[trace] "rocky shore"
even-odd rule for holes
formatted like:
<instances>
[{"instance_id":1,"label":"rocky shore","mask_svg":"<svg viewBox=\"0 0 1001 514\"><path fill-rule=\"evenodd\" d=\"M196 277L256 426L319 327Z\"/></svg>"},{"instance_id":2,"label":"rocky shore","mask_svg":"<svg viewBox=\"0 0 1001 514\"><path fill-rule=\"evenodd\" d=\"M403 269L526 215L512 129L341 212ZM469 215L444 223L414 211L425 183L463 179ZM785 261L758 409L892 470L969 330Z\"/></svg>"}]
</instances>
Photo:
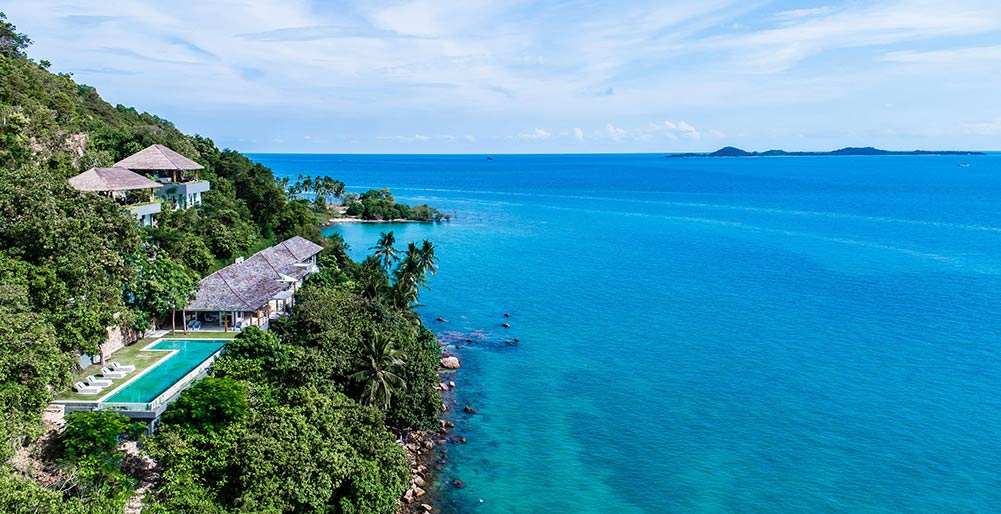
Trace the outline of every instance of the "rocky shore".
<instances>
[{"instance_id":1,"label":"rocky shore","mask_svg":"<svg viewBox=\"0 0 1001 514\"><path fill-rule=\"evenodd\" d=\"M450 442L465 443L465 438L450 433L455 424L446 420L440 420L439 430L435 431L406 431L399 435L399 440L407 454L410 465L412 477L411 486L398 501L398 514L425 514L435 511L434 500L434 492L437 479L437 473L443 469L447 456L446 444ZM443 350L440 362L440 382L436 387L442 398L443 413L447 411L454 402L452 395L455 389L455 383L449 375L462 366L459 358Z\"/></svg>"}]
</instances>

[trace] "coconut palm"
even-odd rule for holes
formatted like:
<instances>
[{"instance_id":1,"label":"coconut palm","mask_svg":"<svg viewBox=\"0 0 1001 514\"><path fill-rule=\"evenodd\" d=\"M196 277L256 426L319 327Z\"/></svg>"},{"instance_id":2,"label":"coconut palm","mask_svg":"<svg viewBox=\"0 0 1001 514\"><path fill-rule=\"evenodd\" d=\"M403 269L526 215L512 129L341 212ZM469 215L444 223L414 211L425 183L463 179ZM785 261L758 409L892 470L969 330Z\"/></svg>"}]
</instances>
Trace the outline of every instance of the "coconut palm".
<instances>
[{"instance_id":1,"label":"coconut palm","mask_svg":"<svg viewBox=\"0 0 1001 514\"><path fill-rule=\"evenodd\" d=\"M369 249L375 250L373 255L378 258L385 270L389 271L399 259L398 251L392 246L396 243L394 232L390 231L387 233L381 233L377 244Z\"/></svg>"},{"instance_id":2,"label":"coconut palm","mask_svg":"<svg viewBox=\"0 0 1001 514\"><path fill-rule=\"evenodd\" d=\"M433 243L430 240L424 239L418 253L418 259L420 267L425 273L429 272L432 275L436 275L438 268L437 258L435 255L435 248Z\"/></svg>"},{"instance_id":3,"label":"coconut palm","mask_svg":"<svg viewBox=\"0 0 1001 514\"><path fill-rule=\"evenodd\" d=\"M371 405L386 411L390 406L393 396L406 388L406 382L398 375L405 363L403 359L402 351L398 349L392 339L383 333L378 331L373 333L364 349L364 353L354 359L354 363L358 371L349 376L351 380L363 383L363 388L361 402L366 405Z\"/></svg>"}]
</instances>

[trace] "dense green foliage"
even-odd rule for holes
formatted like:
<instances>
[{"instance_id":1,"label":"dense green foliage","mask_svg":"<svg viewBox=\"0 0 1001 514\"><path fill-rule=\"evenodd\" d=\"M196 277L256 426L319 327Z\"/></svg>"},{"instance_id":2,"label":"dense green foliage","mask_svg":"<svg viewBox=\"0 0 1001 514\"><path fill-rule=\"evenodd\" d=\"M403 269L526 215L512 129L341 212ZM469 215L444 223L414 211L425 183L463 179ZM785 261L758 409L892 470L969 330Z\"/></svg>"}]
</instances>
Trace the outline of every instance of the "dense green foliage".
<instances>
[{"instance_id":1,"label":"dense green foliage","mask_svg":"<svg viewBox=\"0 0 1001 514\"><path fill-rule=\"evenodd\" d=\"M334 240L320 258L321 273L309 279L298 295L293 315L267 333L252 326L240 332L213 367L212 375L188 390L163 414L160 432L148 444L149 451L165 469L166 486L157 492L158 508L165 512L385 512L395 511L395 501L407 488L409 469L404 454L386 427L434 429L442 402L435 389L440 350L432 332L415 320L410 304L398 306L393 292L400 283L424 284L424 277L409 277L410 273L430 274L436 267L432 244L426 242L423 254L414 243L392 273L398 279L391 284L385 271L377 267L384 296L368 297L362 279L369 271L347 258L342 241ZM382 245L395 240L391 232L381 238Z\"/></svg>"},{"instance_id":2,"label":"dense green foliage","mask_svg":"<svg viewBox=\"0 0 1001 514\"><path fill-rule=\"evenodd\" d=\"M412 310L436 265L433 244L409 244L406 252L396 251L392 232L381 241L382 254L359 265L348 258L341 238L322 239L317 221L332 200L344 197L344 184L328 177L302 177L294 184L275 180L270 170L235 151L218 149L209 138L184 135L165 119L102 100L93 88L76 84L69 75L49 73L48 63L29 60L24 52L30 41L0 14L0 437L0 462L12 462L15 449L41 433L41 411L53 394L65 389L80 353L95 353L112 325L146 328L187 303L200 277L236 257L297 234L329 246L319 259L321 270L302 287L293 314L266 333L251 326L233 340L207 377L181 395L162 416L161 430L142 444L163 470L163 480L146 500L150 512L286 512L389 513L409 483L409 465L393 431L436 428L442 403L435 390L439 349L432 332L422 325ZM13 466L0 465L0 512L120 513L137 482L123 472L118 442L142 429L116 413L71 413L55 453L38 456L62 478L44 487ZM66 179L88 168L109 165L156 142L202 163L200 178L212 182L201 207L160 213L155 228L141 228L110 199L73 190ZM357 202L367 219L409 218L430 221L444 218L431 207L397 205L387 189L347 198L349 209Z\"/></svg>"},{"instance_id":3,"label":"dense green foliage","mask_svg":"<svg viewBox=\"0 0 1001 514\"><path fill-rule=\"evenodd\" d=\"M429 222L447 221L451 219L451 215L442 212L435 208L425 204L419 205L413 207L397 202L389 189L384 188L376 190L370 190L360 195L354 194L345 195L344 204L347 208L345 213L350 216L356 216L366 220L407 220Z\"/></svg>"}]
</instances>

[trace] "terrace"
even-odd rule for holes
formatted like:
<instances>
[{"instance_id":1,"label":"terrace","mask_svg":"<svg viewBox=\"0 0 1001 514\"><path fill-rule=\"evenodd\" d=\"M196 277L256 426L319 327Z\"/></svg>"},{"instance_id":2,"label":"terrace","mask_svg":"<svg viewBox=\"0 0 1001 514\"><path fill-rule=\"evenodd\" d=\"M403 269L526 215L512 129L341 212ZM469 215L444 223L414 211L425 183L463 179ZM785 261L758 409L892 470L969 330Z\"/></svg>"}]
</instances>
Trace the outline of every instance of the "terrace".
<instances>
[{"instance_id":1,"label":"terrace","mask_svg":"<svg viewBox=\"0 0 1001 514\"><path fill-rule=\"evenodd\" d=\"M59 395L54 403L64 405L67 412L84 410L107 409L120 411L133 418L156 419L169 402L203 375L220 354L226 341L236 334L208 334L192 334L175 338L147 338L113 353L106 361L117 361L125 365L133 365L137 368L121 379L114 379L113 384L97 394L81 394L72 389ZM107 364L93 364L76 374L72 380L85 382L88 375L101 376L100 368Z\"/></svg>"}]
</instances>

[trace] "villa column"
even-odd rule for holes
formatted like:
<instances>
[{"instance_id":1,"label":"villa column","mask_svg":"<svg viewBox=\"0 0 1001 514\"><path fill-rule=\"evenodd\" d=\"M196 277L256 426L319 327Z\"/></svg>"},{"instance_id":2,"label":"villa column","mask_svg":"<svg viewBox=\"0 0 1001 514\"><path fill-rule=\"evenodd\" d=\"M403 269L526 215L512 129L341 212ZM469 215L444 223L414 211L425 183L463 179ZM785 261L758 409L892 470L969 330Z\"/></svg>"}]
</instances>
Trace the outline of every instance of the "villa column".
<instances>
[{"instance_id":1,"label":"villa column","mask_svg":"<svg viewBox=\"0 0 1001 514\"><path fill-rule=\"evenodd\" d=\"M175 335L176 333L176 310L172 309L171 312L171 335Z\"/></svg>"},{"instance_id":2,"label":"villa column","mask_svg":"<svg viewBox=\"0 0 1001 514\"><path fill-rule=\"evenodd\" d=\"M182 321L184 324L184 333L187 334L188 332L187 320L186 315L186 309L182 309Z\"/></svg>"}]
</instances>

